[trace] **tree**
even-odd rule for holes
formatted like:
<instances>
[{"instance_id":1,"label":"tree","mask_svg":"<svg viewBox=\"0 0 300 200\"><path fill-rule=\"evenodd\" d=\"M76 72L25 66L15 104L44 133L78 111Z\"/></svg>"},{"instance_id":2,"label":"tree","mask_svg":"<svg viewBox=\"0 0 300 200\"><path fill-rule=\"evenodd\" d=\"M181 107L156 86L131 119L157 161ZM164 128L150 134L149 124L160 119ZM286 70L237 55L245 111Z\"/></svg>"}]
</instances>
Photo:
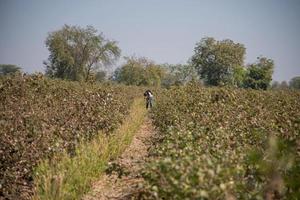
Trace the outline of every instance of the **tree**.
<instances>
[{"instance_id":1,"label":"tree","mask_svg":"<svg viewBox=\"0 0 300 200\"><path fill-rule=\"evenodd\" d=\"M160 66L164 69L165 69L165 75L162 81L162 85L167 88L173 85L183 85L192 80L198 79L197 78L197 73L193 65L189 64L174 64L176 65L170 64L164 64Z\"/></svg>"},{"instance_id":2,"label":"tree","mask_svg":"<svg viewBox=\"0 0 300 200\"><path fill-rule=\"evenodd\" d=\"M271 88L274 89L279 89L280 87L280 83L277 81L273 81L275 82L272 82Z\"/></svg>"},{"instance_id":3,"label":"tree","mask_svg":"<svg viewBox=\"0 0 300 200\"><path fill-rule=\"evenodd\" d=\"M43 63L46 65L46 74L51 77L59 78L77 81L87 81L91 73L96 73L100 67L113 63L120 55L120 50L115 41L111 41L104 38L103 34L97 34L97 30L90 26L83 28L76 26L72 26L64 25L62 29L49 34L46 40L46 45L50 53L48 61Z\"/></svg>"},{"instance_id":4,"label":"tree","mask_svg":"<svg viewBox=\"0 0 300 200\"><path fill-rule=\"evenodd\" d=\"M292 78L289 83L289 86L294 89L300 89L300 76L298 76L293 78Z\"/></svg>"},{"instance_id":5,"label":"tree","mask_svg":"<svg viewBox=\"0 0 300 200\"><path fill-rule=\"evenodd\" d=\"M165 72L159 65L155 65L154 63L145 67L144 76L144 85L153 86L160 86L161 84L161 82L165 74Z\"/></svg>"},{"instance_id":6,"label":"tree","mask_svg":"<svg viewBox=\"0 0 300 200\"><path fill-rule=\"evenodd\" d=\"M95 79L96 81L101 82L105 81L106 76L106 72L104 71L100 71L95 74Z\"/></svg>"},{"instance_id":7,"label":"tree","mask_svg":"<svg viewBox=\"0 0 300 200\"><path fill-rule=\"evenodd\" d=\"M144 76L144 67L142 63L141 64L141 60L139 61L133 58L125 58L127 61L121 68L117 69L116 70L114 74L115 80L120 83L123 83L127 85L145 85Z\"/></svg>"},{"instance_id":8,"label":"tree","mask_svg":"<svg viewBox=\"0 0 300 200\"><path fill-rule=\"evenodd\" d=\"M236 66L233 70L233 74L232 85L236 86L237 87L244 87L244 83L246 76L247 72L245 68L241 66Z\"/></svg>"},{"instance_id":9,"label":"tree","mask_svg":"<svg viewBox=\"0 0 300 200\"><path fill-rule=\"evenodd\" d=\"M243 44L235 43L233 41L228 39L226 40L218 41L211 37L207 37L202 39L198 44L197 42L195 49L194 48L195 53L192 57L191 61L194 66L198 71L201 78L203 78L205 83L209 85L219 86L222 85L233 85L236 81L233 79L235 78L234 73L238 67L243 66L245 54L246 49Z\"/></svg>"},{"instance_id":10,"label":"tree","mask_svg":"<svg viewBox=\"0 0 300 200\"><path fill-rule=\"evenodd\" d=\"M246 76L244 86L245 84L245 88L260 89L266 90L269 87L272 80L272 78L274 67L274 61L265 57L258 57L258 58L257 62L248 66L247 70L247 74Z\"/></svg>"},{"instance_id":11,"label":"tree","mask_svg":"<svg viewBox=\"0 0 300 200\"><path fill-rule=\"evenodd\" d=\"M0 64L0 76L4 76L10 74L17 73L15 72L20 72L21 70L22 69L18 66L10 64Z\"/></svg>"},{"instance_id":12,"label":"tree","mask_svg":"<svg viewBox=\"0 0 300 200\"><path fill-rule=\"evenodd\" d=\"M164 75L164 71L162 68L146 58L145 58L126 57L126 62L122 67L115 70L114 75L114 80L120 83L123 83L127 85L134 85L141 86L139 85L152 86L159 86L161 83L162 78Z\"/></svg>"}]
</instances>

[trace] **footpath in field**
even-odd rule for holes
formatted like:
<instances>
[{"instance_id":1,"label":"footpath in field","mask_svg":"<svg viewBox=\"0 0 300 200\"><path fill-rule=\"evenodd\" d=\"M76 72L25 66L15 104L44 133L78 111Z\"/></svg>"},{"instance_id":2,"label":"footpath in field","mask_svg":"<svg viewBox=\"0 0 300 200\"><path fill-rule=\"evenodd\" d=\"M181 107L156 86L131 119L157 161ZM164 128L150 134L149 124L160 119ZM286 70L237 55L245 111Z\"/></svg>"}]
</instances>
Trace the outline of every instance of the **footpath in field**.
<instances>
[{"instance_id":1,"label":"footpath in field","mask_svg":"<svg viewBox=\"0 0 300 200\"><path fill-rule=\"evenodd\" d=\"M107 169L107 173L102 176L100 180L99 180L93 184L91 192L82 199L86 200L90 200L123 199L128 199L137 192L138 186L143 180L140 174L140 168L144 165L146 157L148 156L148 150L151 144L151 139L155 132L150 119L147 116L142 125L133 138L132 142L122 154L119 158L111 163L109 168Z\"/></svg>"}]
</instances>

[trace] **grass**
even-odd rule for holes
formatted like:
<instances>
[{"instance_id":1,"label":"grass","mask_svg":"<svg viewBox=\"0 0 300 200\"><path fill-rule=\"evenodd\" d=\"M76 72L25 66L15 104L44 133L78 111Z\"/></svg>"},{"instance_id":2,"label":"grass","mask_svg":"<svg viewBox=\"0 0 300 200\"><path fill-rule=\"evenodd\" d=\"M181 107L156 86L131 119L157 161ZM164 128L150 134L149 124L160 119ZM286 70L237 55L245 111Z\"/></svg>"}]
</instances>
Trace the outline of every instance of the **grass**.
<instances>
[{"instance_id":1,"label":"grass","mask_svg":"<svg viewBox=\"0 0 300 200\"><path fill-rule=\"evenodd\" d=\"M120 155L131 142L133 137L143 122L147 112L144 107L144 103L143 99L136 99L133 104L129 115L118 129L108 136L99 132L98 136L95 139L89 142L83 142L78 145L76 149L76 154L72 157L66 153L57 154L50 160L46 160L42 162L37 166L34 179L35 189L35 193L33 199L48 200L58 200L62 199L67 200L79 199L90 190L92 182L94 181L102 175L107 167L108 161L115 159Z\"/></svg>"}]
</instances>

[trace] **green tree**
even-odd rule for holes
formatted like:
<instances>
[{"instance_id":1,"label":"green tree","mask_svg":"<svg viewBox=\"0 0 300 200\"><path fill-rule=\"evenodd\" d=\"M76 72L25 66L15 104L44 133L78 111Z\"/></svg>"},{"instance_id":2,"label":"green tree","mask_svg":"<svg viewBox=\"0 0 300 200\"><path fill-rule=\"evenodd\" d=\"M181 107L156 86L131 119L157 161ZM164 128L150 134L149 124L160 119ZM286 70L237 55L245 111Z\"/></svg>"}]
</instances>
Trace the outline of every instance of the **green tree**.
<instances>
[{"instance_id":1,"label":"green tree","mask_svg":"<svg viewBox=\"0 0 300 200\"><path fill-rule=\"evenodd\" d=\"M237 87L244 87L245 78L246 78L247 71L244 67L240 66L236 66L235 68L234 66L233 73L232 85L233 85Z\"/></svg>"},{"instance_id":2,"label":"green tree","mask_svg":"<svg viewBox=\"0 0 300 200\"><path fill-rule=\"evenodd\" d=\"M127 61L122 67L115 70L114 77L116 78L114 78L117 82L126 84L127 85L145 85L144 80L144 68L143 64L139 61L133 58L125 58Z\"/></svg>"},{"instance_id":3,"label":"green tree","mask_svg":"<svg viewBox=\"0 0 300 200\"><path fill-rule=\"evenodd\" d=\"M46 40L46 45L50 53L48 61L43 63L46 65L46 74L53 77L78 81L87 81L89 78L91 73L96 73L100 67L113 63L120 55L120 50L115 41L111 41L104 38L103 34L97 34L97 30L90 26L83 28L76 26L72 26L64 25L62 29L49 34Z\"/></svg>"},{"instance_id":4,"label":"green tree","mask_svg":"<svg viewBox=\"0 0 300 200\"><path fill-rule=\"evenodd\" d=\"M289 83L289 86L294 89L300 89L300 76L298 76L293 78L292 78Z\"/></svg>"},{"instance_id":5,"label":"green tree","mask_svg":"<svg viewBox=\"0 0 300 200\"><path fill-rule=\"evenodd\" d=\"M248 66L244 86L246 87L244 88L261 89L265 90L269 87L272 80L272 77L274 69L274 61L265 57L258 57L258 58L257 62Z\"/></svg>"},{"instance_id":6,"label":"green tree","mask_svg":"<svg viewBox=\"0 0 300 200\"><path fill-rule=\"evenodd\" d=\"M4 76L10 74L16 73L17 72L21 72L21 68L18 66L10 64L0 64L0 76Z\"/></svg>"},{"instance_id":7,"label":"green tree","mask_svg":"<svg viewBox=\"0 0 300 200\"><path fill-rule=\"evenodd\" d=\"M145 73L144 75L145 85L152 86L160 86L161 84L162 78L164 77L165 73L165 71L159 66L153 63L145 67Z\"/></svg>"},{"instance_id":8,"label":"green tree","mask_svg":"<svg viewBox=\"0 0 300 200\"><path fill-rule=\"evenodd\" d=\"M206 84L211 85L217 86L224 85L232 85L236 82L234 74L237 70L235 69L243 65L246 50L243 44L235 43L233 41L228 39L226 40L218 41L211 37L207 37L202 39L196 46L194 50L195 52L192 57L191 61L195 68L197 69L200 76Z\"/></svg>"},{"instance_id":9,"label":"green tree","mask_svg":"<svg viewBox=\"0 0 300 200\"><path fill-rule=\"evenodd\" d=\"M162 68L146 58L145 58L126 57L126 62L121 68L117 69L114 73L114 80L115 80L120 83L123 83L127 85L134 85L141 86L139 85L155 86L159 86L161 83L162 78L164 75L164 71Z\"/></svg>"}]
</instances>

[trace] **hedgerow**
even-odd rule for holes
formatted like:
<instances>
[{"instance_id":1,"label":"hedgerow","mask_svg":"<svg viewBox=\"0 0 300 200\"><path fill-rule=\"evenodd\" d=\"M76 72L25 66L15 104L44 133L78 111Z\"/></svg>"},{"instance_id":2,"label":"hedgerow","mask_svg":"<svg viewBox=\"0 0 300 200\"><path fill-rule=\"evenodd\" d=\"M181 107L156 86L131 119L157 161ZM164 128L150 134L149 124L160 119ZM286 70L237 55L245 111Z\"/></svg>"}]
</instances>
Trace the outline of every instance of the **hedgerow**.
<instances>
[{"instance_id":1,"label":"hedgerow","mask_svg":"<svg viewBox=\"0 0 300 200\"><path fill-rule=\"evenodd\" d=\"M144 197L149 199L296 199L300 198L300 97L300 93L292 91L260 91L224 88L205 88L192 84L184 87L179 87L164 91L157 100L156 106L152 112L154 123L160 130L157 140L151 151L152 155L143 175L146 181Z\"/></svg>"},{"instance_id":2,"label":"hedgerow","mask_svg":"<svg viewBox=\"0 0 300 200\"><path fill-rule=\"evenodd\" d=\"M108 134L113 130L117 128L128 113L129 108L136 93L135 88L72 82L48 79L41 75L25 76L17 75L11 77L3 78L0 83L0 122L1 126L0 133L0 198L15 199L27 199L32 195L33 183L33 171L37 164L42 160L48 158L57 153L67 151L71 156L76 154L75 147L81 141L88 141L95 137L99 131Z\"/></svg>"}]
</instances>

